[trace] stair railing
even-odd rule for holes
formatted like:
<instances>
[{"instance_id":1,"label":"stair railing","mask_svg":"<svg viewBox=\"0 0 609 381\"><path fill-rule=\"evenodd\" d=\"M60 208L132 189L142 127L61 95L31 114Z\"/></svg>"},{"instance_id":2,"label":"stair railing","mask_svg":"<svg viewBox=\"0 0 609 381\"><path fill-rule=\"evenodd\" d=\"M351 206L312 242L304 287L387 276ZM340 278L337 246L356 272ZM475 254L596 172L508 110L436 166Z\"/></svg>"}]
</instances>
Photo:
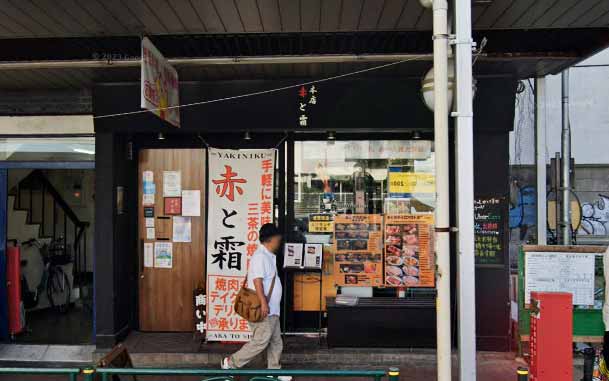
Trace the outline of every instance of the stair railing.
<instances>
[{"instance_id":1,"label":"stair railing","mask_svg":"<svg viewBox=\"0 0 609 381\"><path fill-rule=\"evenodd\" d=\"M45 226L46 224L45 216L48 212L52 213L52 232L51 236L54 241L57 240L59 232L57 228L58 226L59 211L63 212L63 239L64 255L67 255L68 246L67 237L68 221L73 225L73 240L70 244L74 255L74 261L73 272L75 284L80 284L80 276L87 270L87 229L90 225L89 222L80 220L80 219L45 175L42 171L37 169L33 171L27 176L19 182L17 189L17 197L16 201L18 208L24 209L22 203L23 197L23 192L29 192L28 209L28 223L33 224L38 222L33 220L34 210L34 190L40 189L41 208L40 213L41 219L40 223L41 235L46 236ZM46 194L50 195L53 201L51 211L47 211Z\"/></svg>"}]
</instances>

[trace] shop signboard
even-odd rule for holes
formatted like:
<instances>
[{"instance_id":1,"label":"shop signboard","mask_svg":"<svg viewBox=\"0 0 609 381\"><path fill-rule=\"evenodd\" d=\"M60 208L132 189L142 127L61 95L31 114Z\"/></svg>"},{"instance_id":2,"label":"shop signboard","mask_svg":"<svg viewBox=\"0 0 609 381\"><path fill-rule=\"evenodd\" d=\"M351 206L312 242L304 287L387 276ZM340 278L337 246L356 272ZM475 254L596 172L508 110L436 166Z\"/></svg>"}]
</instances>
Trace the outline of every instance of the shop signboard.
<instances>
[{"instance_id":1,"label":"shop signboard","mask_svg":"<svg viewBox=\"0 0 609 381\"><path fill-rule=\"evenodd\" d=\"M431 155L432 142L428 140L373 140L369 141L353 141L346 146L345 159L350 160L375 159L410 159L423 160L429 158Z\"/></svg>"},{"instance_id":2,"label":"shop signboard","mask_svg":"<svg viewBox=\"0 0 609 381\"><path fill-rule=\"evenodd\" d=\"M382 232L383 216L379 214L343 214L335 216L335 252L334 271L336 284L340 286L360 286L364 287L379 286L383 285L382 264L383 249L382 244Z\"/></svg>"},{"instance_id":3,"label":"shop signboard","mask_svg":"<svg viewBox=\"0 0 609 381\"><path fill-rule=\"evenodd\" d=\"M147 37L143 37L141 45L141 108L149 110L160 118L176 127L180 127L179 99L179 82L177 72Z\"/></svg>"},{"instance_id":4,"label":"shop signboard","mask_svg":"<svg viewBox=\"0 0 609 381\"><path fill-rule=\"evenodd\" d=\"M207 303L206 338L210 341L226 341L237 342L248 341L251 335L247 322L236 314L233 310L234 299L244 281L250 258L258 248L258 232L261 225L273 222L273 192L275 160L275 150L225 150L210 148L209 153L208 229L207 246Z\"/></svg>"},{"instance_id":5,"label":"shop signboard","mask_svg":"<svg viewBox=\"0 0 609 381\"><path fill-rule=\"evenodd\" d=\"M311 233L334 233L334 226L333 215L330 213L318 213L309 215L308 232Z\"/></svg>"},{"instance_id":6,"label":"shop signboard","mask_svg":"<svg viewBox=\"0 0 609 381\"><path fill-rule=\"evenodd\" d=\"M400 214L385 216L385 282L388 287L435 287L435 262L433 254L432 231L434 218L432 214Z\"/></svg>"},{"instance_id":7,"label":"shop signboard","mask_svg":"<svg viewBox=\"0 0 609 381\"><path fill-rule=\"evenodd\" d=\"M506 198L500 197L489 196L487 197L477 197L474 201L474 225L475 247L475 263L478 265L502 265L504 262L504 253L506 248L508 219L508 207Z\"/></svg>"}]
</instances>

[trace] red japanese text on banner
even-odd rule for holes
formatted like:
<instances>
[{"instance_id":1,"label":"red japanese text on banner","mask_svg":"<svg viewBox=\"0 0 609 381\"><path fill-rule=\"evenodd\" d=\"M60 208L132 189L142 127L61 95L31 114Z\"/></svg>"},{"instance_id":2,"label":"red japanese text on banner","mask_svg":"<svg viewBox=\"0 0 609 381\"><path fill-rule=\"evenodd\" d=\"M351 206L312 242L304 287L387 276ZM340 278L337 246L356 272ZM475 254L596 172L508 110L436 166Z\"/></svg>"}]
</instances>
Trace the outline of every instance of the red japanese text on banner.
<instances>
[{"instance_id":1,"label":"red japanese text on banner","mask_svg":"<svg viewBox=\"0 0 609 381\"><path fill-rule=\"evenodd\" d=\"M275 154L275 149L255 150L226 150L209 148L208 232L207 245L207 337L208 341L248 341L251 335L246 321L240 318L233 310L234 299L244 280L250 258L258 246L258 232L261 225L273 221L273 201Z\"/></svg>"},{"instance_id":2,"label":"red japanese text on banner","mask_svg":"<svg viewBox=\"0 0 609 381\"><path fill-rule=\"evenodd\" d=\"M179 96L179 83L177 71L170 64L147 37L143 37L141 47L141 108L148 109L160 118L176 127L180 127Z\"/></svg>"}]
</instances>

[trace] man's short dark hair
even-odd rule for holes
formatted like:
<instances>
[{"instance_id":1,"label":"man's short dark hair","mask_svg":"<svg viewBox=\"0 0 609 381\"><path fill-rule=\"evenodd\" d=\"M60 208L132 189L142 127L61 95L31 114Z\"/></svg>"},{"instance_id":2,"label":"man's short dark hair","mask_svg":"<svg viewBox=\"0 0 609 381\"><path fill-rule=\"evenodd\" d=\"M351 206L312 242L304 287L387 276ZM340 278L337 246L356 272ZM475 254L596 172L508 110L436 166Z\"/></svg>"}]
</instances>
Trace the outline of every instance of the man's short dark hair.
<instances>
[{"instance_id":1,"label":"man's short dark hair","mask_svg":"<svg viewBox=\"0 0 609 381\"><path fill-rule=\"evenodd\" d=\"M271 223L267 223L267 224L262 225L259 232L259 239L261 243L268 242L272 237L276 236L280 236L281 234L279 230L275 225Z\"/></svg>"}]
</instances>

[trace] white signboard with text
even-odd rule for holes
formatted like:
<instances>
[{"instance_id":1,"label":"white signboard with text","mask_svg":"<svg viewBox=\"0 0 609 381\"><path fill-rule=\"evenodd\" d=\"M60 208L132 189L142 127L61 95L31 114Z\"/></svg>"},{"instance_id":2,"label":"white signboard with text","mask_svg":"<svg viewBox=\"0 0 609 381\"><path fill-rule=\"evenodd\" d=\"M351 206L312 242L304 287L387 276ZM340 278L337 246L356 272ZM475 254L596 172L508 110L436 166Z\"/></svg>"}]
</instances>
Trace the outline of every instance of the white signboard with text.
<instances>
[{"instance_id":1,"label":"white signboard with text","mask_svg":"<svg viewBox=\"0 0 609 381\"><path fill-rule=\"evenodd\" d=\"M595 254L581 253L547 252L532 252L525 252L525 304L530 304L530 296L532 291L549 292L568 292L573 294L573 305L594 305L595 258Z\"/></svg>"},{"instance_id":2,"label":"white signboard with text","mask_svg":"<svg viewBox=\"0 0 609 381\"><path fill-rule=\"evenodd\" d=\"M250 258L259 246L258 234L261 225L273 222L273 200L275 157L275 149L241 150L228 150L209 148L209 169L207 261L207 341L248 341L251 335L247 322L233 311L234 300L244 281Z\"/></svg>"},{"instance_id":3,"label":"white signboard with text","mask_svg":"<svg viewBox=\"0 0 609 381\"><path fill-rule=\"evenodd\" d=\"M141 108L149 110L160 118L176 127L180 127L180 119L179 104L179 82L177 72L146 36L142 39L141 50Z\"/></svg>"}]
</instances>

